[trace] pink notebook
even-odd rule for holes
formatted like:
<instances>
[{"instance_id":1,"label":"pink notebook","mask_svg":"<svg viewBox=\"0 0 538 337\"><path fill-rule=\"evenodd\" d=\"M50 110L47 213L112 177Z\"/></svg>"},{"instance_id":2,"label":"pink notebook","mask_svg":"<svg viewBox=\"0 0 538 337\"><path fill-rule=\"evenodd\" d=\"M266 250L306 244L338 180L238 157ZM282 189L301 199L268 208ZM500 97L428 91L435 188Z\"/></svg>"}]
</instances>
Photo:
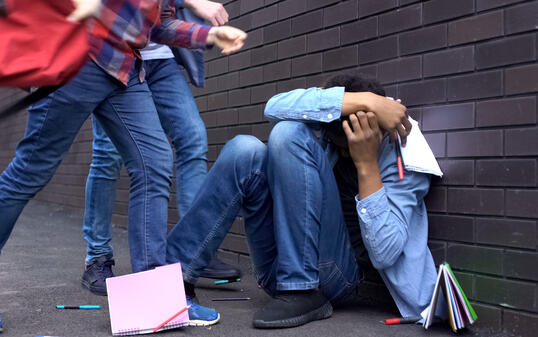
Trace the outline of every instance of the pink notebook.
<instances>
[{"instance_id":1,"label":"pink notebook","mask_svg":"<svg viewBox=\"0 0 538 337\"><path fill-rule=\"evenodd\" d=\"M148 271L110 278L106 279L112 334L118 336L152 333L154 329L187 306L180 263L164 266ZM158 331L184 326L189 323L188 311L185 311L160 329Z\"/></svg>"}]
</instances>

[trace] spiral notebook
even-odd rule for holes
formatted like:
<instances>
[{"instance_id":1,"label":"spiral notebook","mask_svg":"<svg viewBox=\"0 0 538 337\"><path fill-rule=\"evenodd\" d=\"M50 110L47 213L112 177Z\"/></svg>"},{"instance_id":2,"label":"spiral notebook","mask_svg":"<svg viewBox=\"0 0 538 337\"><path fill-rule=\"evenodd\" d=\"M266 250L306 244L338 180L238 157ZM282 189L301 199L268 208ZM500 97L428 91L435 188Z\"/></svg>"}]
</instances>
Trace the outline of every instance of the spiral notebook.
<instances>
[{"instance_id":1,"label":"spiral notebook","mask_svg":"<svg viewBox=\"0 0 538 337\"><path fill-rule=\"evenodd\" d=\"M113 336L120 336L152 333L158 327L187 306L180 263L159 267L153 270L115 277L106 279L111 326ZM185 311L156 331L160 331L188 325L189 320L188 311Z\"/></svg>"}]
</instances>

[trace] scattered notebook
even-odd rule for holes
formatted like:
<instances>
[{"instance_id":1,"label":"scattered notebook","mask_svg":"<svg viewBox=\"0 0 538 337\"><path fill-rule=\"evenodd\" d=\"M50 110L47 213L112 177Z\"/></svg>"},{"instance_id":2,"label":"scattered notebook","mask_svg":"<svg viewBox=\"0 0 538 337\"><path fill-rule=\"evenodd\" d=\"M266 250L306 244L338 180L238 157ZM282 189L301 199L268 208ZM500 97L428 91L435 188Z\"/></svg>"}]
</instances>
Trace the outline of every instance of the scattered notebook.
<instances>
[{"instance_id":1,"label":"scattered notebook","mask_svg":"<svg viewBox=\"0 0 538 337\"><path fill-rule=\"evenodd\" d=\"M153 270L115 277L106 279L112 334L118 336L152 333L158 327L187 306L180 263L159 267ZM189 319L187 309L184 312L164 325L159 331L188 325Z\"/></svg>"},{"instance_id":2,"label":"scattered notebook","mask_svg":"<svg viewBox=\"0 0 538 337\"><path fill-rule=\"evenodd\" d=\"M443 174L431 149L428 144L419 127L418 122L409 117L412 127L411 131L407 138L407 142L405 147L401 146L402 157L404 164L406 170L426 173L442 177Z\"/></svg>"},{"instance_id":3,"label":"scattered notebook","mask_svg":"<svg viewBox=\"0 0 538 337\"><path fill-rule=\"evenodd\" d=\"M446 262L440 265L438 275L430 305L426 311L425 309L425 315L423 325L426 330L432 324L435 314L435 308L437 308L437 304L440 292L442 291L446 299L448 309L449 323L453 332L456 332L474 323L477 319L477 315L469 302L463 290L456 279L448 263Z\"/></svg>"}]
</instances>

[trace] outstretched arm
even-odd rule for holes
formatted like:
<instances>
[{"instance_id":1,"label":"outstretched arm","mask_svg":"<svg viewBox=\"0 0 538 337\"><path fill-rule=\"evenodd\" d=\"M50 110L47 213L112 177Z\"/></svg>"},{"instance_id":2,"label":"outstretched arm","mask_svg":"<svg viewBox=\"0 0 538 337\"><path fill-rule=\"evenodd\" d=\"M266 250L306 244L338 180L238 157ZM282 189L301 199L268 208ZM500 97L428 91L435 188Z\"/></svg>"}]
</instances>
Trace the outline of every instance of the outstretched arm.
<instances>
[{"instance_id":1,"label":"outstretched arm","mask_svg":"<svg viewBox=\"0 0 538 337\"><path fill-rule=\"evenodd\" d=\"M241 30L233 27L227 26L215 27L200 25L176 19L174 15L175 11L174 2L170 0L165 0L162 7L161 16L161 22L152 29L151 36L151 40L155 42L172 46L191 48L204 48L208 45L215 45L221 49L223 53L228 54L239 50L244 44L247 34Z\"/></svg>"}]
</instances>

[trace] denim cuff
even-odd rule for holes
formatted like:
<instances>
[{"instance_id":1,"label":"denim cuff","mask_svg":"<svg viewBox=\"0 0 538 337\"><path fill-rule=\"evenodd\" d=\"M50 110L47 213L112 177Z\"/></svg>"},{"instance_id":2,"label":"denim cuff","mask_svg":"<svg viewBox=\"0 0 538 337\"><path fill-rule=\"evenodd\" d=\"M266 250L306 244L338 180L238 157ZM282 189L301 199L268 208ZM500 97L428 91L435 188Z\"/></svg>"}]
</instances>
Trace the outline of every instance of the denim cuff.
<instances>
[{"instance_id":1,"label":"denim cuff","mask_svg":"<svg viewBox=\"0 0 538 337\"><path fill-rule=\"evenodd\" d=\"M326 89L322 90L320 96L320 109L322 113L320 117L320 121L325 122L331 122L339 119L341 115L341 111L342 107L345 88L343 87L333 87Z\"/></svg>"},{"instance_id":2,"label":"denim cuff","mask_svg":"<svg viewBox=\"0 0 538 337\"><path fill-rule=\"evenodd\" d=\"M360 201L358 195L355 196L356 204L356 208L363 237L366 246L375 250L377 245L375 241L377 220L383 213L387 211L388 205L387 207L388 201L386 195L386 189L383 187L376 192L361 200Z\"/></svg>"},{"instance_id":3,"label":"denim cuff","mask_svg":"<svg viewBox=\"0 0 538 337\"><path fill-rule=\"evenodd\" d=\"M387 209L388 202L386 194L386 189L383 187L376 192L361 200L360 201L358 195L355 196L356 204L356 209L360 220L367 225L369 224L386 211Z\"/></svg>"}]
</instances>

